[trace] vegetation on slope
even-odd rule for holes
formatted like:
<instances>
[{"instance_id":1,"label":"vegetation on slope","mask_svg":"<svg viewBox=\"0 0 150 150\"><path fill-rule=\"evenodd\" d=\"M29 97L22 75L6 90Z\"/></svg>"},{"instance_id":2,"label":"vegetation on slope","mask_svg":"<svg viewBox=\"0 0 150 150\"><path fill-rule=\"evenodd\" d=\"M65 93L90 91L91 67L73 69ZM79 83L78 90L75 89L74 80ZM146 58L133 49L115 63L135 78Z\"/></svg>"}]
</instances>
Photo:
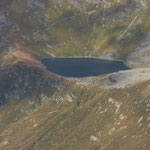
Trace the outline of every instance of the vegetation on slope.
<instances>
[{"instance_id":1,"label":"vegetation on slope","mask_svg":"<svg viewBox=\"0 0 150 150\"><path fill-rule=\"evenodd\" d=\"M63 78L47 72L40 62L40 58L50 56L102 56L106 53L112 54L115 59L121 59L126 61L131 54L138 48L149 35L150 28L149 15L150 9L149 0L145 1L141 0L120 0L120 2L113 0L109 0L98 3L96 1L70 0L13 0L11 1L3 0L0 4L0 35L0 62L1 66L0 73L0 149L7 150L91 150L149 150L150 122L150 97L149 93L150 81L143 82L120 89L103 89L102 85L106 76L96 78L96 80L86 79L81 79L92 81L87 86L76 84L76 80L67 80ZM93 88L93 83L101 83Z\"/></svg>"},{"instance_id":2,"label":"vegetation on slope","mask_svg":"<svg viewBox=\"0 0 150 150\"><path fill-rule=\"evenodd\" d=\"M146 82L126 89L122 89L102 90L98 88L88 88L73 86L69 89L62 88L63 92L59 91L56 95L52 96L49 100L41 105L35 109L31 109L32 111L14 123L9 124L8 128L3 131L0 136L1 142L1 148L7 150L19 149L26 150L26 149L37 150L43 149L44 150L74 150L78 149L80 150L84 149L89 150L105 150L109 149L116 150L142 150L148 150L150 145L149 144L150 119L149 116L150 106L149 95L147 92L149 88L149 82Z\"/></svg>"},{"instance_id":3,"label":"vegetation on slope","mask_svg":"<svg viewBox=\"0 0 150 150\"><path fill-rule=\"evenodd\" d=\"M15 25L15 38L14 42L18 42L23 45L27 48L33 53L41 57L46 56L95 56L99 57L104 55L106 53L111 53L114 57L114 59L120 59L125 60L133 52L134 52L139 45L138 45L149 33L148 17L149 7L148 5L149 1L142 3L144 1L133 1L123 0L119 2L114 1L108 2L103 2L99 3L93 2L90 3L81 1L77 1L78 7L75 2L65 0L63 1L39 1L25 0L21 1L13 0L13 4L9 6L8 12L8 17L11 22ZM13 35L6 34L14 38L14 33Z\"/></svg>"}]
</instances>

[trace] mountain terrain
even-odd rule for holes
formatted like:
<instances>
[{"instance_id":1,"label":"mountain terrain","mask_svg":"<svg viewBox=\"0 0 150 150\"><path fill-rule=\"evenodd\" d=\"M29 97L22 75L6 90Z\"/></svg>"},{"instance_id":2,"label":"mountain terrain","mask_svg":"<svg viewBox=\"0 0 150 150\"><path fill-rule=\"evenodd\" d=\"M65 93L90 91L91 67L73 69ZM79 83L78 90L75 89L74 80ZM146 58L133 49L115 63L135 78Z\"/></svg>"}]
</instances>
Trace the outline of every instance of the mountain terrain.
<instances>
[{"instance_id":1,"label":"mountain terrain","mask_svg":"<svg viewBox=\"0 0 150 150\"><path fill-rule=\"evenodd\" d=\"M150 11L150 0L1 0L0 3L0 150L150 150L150 144L150 64L150 21L149 17ZM69 56L74 57L83 56L104 58L114 60L120 60L133 69L94 77L78 78L68 78L62 77L46 70L46 67L41 63L41 59L45 57L61 57L65 57Z\"/></svg>"}]
</instances>

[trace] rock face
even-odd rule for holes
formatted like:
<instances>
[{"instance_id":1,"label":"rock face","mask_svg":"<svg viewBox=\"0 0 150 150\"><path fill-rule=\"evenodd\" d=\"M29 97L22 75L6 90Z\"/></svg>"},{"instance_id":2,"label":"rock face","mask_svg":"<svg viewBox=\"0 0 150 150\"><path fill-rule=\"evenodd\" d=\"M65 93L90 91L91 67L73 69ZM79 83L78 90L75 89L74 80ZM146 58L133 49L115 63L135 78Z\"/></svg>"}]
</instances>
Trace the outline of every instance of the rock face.
<instances>
[{"instance_id":1,"label":"rock face","mask_svg":"<svg viewBox=\"0 0 150 150\"><path fill-rule=\"evenodd\" d=\"M134 67L146 66L149 67L150 65L150 36L147 36L147 37L143 39L140 43L139 47L128 57L127 62L129 66Z\"/></svg>"},{"instance_id":2,"label":"rock face","mask_svg":"<svg viewBox=\"0 0 150 150\"><path fill-rule=\"evenodd\" d=\"M32 0L28 0L27 3L27 7L30 7L32 9L44 9L45 7L45 5L42 1L38 0L40 1L36 0L37 1Z\"/></svg>"},{"instance_id":3,"label":"rock face","mask_svg":"<svg viewBox=\"0 0 150 150\"><path fill-rule=\"evenodd\" d=\"M9 27L11 24L9 20L3 15L1 15L0 18L0 29L4 28L5 27Z\"/></svg>"},{"instance_id":4,"label":"rock face","mask_svg":"<svg viewBox=\"0 0 150 150\"><path fill-rule=\"evenodd\" d=\"M38 68L30 66L29 67L27 66L22 62L18 62L18 63L6 69L1 69L0 72L1 72L0 79L0 104L2 105L8 102L15 94L15 93L19 93L21 94L17 94L17 99L20 101L28 98L34 96L34 92L38 92L38 94L36 94L36 98L42 101L42 102L48 100L50 96L62 86L61 80L58 78L57 78L53 80L53 77L49 78L42 79L43 77L43 71ZM48 90L45 94L45 86Z\"/></svg>"},{"instance_id":5,"label":"rock face","mask_svg":"<svg viewBox=\"0 0 150 150\"><path fill-rule=\"evenodd\" d=\"M104 88L124 88L128 86L131 86L137 83L143 82L149 80L150 80L150 69L148 68L141 68L137 69L133 69L128 71L124 71L112 74L109 78L105 80L104 84Z\"/></svg>"},{"instance_id":6,"label":"rock face","mask_svg":"<svg viewBox=\"0 0 150 150\"><path fill-rule=\"evenodd\" d=\"M90 77L83 79L77 79L75 80L77 85L79 85L85 87L91 86L92 87L98 87L102 89L123 89L134 86L137 84L139 84L150 80L150 68L135 68L137 69L133 69L125 71L121 71L114 73L111 74L104 77Z\"/></svg>"}]
</instances>

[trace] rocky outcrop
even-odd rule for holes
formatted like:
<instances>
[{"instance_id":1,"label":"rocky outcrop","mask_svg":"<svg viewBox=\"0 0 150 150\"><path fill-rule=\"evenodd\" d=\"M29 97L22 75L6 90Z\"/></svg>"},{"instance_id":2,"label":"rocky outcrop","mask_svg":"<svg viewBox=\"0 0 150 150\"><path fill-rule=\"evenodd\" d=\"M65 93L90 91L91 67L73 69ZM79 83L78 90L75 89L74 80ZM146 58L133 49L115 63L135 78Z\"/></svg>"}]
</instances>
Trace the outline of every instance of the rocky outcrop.
<instances>
[{"instance_id":1,"label":"rocky outcrop","mask_svg":"<svg viewBox=\"0 0 150 150\"><path fill-rule=\"evenodd\" d=\"M137 47L133 53L131 53L131 54L127 59L126 61L129 66L134 67L143 67L143 66L147 67L145 66L149 67L150 65L150 36L148 36L142 40L139 45L138 48Z\"/></svg>"},{"instance_id":2,"label":"rocky outcrop","mask_svg":"<svg viewBox=\"0 0 150 150\"><path fill-rule=\"evenodd\" d=\"M0 15L0 30L2 30L2 29L10 27L12 24L9 20L5 15Z\"/></svg>"},{"instance_id":3,"label":"rocky outcrop","mask_svg":"<svg viewBox=\"0 0 150 150\"><path fill-rule=\"evenodd\" d=\"M45 3L44 5L43 1L39 0L34 1L36 0L28 0L27 3L27 7L29 7L33 9L44 9L45 7Z\"/></svg>"},{"instance_id":4,"label":"rocky outcrop","mask_svg":"<svg viewBox=\"0 0 150 150\"><path fill-rule=\"evenodd\" d=\"M8 100L16 95L17 92L16 100L17 98L19 101L24 99L34 97L40 101L44 101L54 94L55 92L56 91L61 88L62 84L62 80L60 78L52 76L45 78L43 70L40 69L34 66L28 66L22 62L18 62L18 63L11 66L7 68L3 69L0 70L1 74L0 75L0 104L2 105L8 102Z\"/></svg>"},{"instance_id":5,"label":"rocky outcrop","mask_svg":"<svg viewBox=\"0 0 150 150\"><path fill-rule=\"evenodd\" d=\"M134 69L126 71L121 71L117 73L114 73L104 80L104 85L102 87L107 89L110 88L123 88L133 86L136 84L146 81L150 80L150 68L136 68L138 69Z\"/></svg>"}]
</instances>

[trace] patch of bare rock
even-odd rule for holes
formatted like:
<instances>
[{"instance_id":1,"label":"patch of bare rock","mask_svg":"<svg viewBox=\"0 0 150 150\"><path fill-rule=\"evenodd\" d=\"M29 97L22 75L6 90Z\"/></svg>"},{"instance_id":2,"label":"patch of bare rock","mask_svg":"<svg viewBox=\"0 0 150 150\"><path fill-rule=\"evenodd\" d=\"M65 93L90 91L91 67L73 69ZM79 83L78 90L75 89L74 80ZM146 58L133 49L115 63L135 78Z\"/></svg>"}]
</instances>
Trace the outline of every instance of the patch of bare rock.
<instances>
[{"instance_id":1,"label":"patch of bare rock","mask_svg":"<svg viewBox=\"0 0 150 150\"><path fill-rule=\"evenodd\" d=\"M118 88L124 88L129 87L138 83L150 80L150 68L135 68L137 69L133 69L125 71L121 71L113 73L108 75L96 77L90 77L78 79L76 79L76 84L82 86L93 86L105 89Z\"/></svg>"}]
</instances>

